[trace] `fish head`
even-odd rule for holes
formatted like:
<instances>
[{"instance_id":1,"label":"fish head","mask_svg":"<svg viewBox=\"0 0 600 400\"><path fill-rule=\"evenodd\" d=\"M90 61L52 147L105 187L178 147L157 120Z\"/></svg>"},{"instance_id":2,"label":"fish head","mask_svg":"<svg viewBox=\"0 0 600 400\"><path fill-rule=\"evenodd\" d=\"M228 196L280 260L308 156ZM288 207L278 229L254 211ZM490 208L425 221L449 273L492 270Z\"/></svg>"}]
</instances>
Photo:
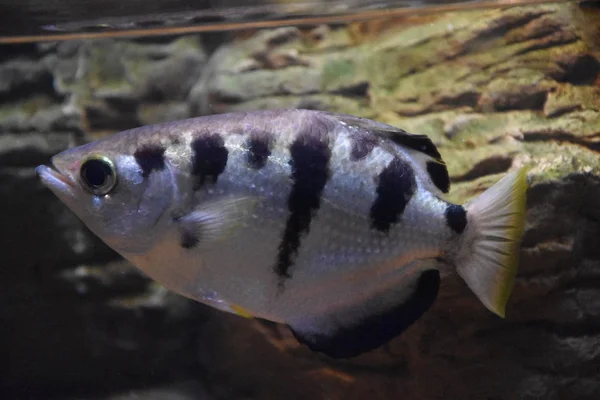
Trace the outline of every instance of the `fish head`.
<instances>
[{"instance_id":1,"label":"fish head","mask_svg":"<svg viewBox=\"0 0 600 400\"><path fill-rule=\"evenodd\" d=\"M150 171L142 169L135 155L135 146L119 141L101 140L61 152L50 159L53 167L43 166L37 167L36 171L43 185L49 188L95 234L116 251L122 254L140 254L148 251L164 232L165 224L169 223L168 212L173 202L174 185L169 168L165 165Z\"/></svg>"}]
</instances>

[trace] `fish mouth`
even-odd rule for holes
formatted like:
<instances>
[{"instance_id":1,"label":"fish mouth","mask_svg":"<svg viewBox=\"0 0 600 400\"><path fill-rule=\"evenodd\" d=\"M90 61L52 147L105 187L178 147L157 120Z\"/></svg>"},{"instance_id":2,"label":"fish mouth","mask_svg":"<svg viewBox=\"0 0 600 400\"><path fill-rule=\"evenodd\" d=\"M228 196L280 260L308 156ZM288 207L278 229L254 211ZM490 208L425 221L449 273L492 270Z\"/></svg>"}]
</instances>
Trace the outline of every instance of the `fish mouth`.
<instances>
[{"instance_id":1,"label":"fish mouth","mask_svg":"<svg viewBox=\"0 0 600 400\"><path fill-rule=\"evenodd\" d=\"M43 185L51 190L59 197L64 200L67 198L73 198L75 195L75 187L73 179L67 174L62 172L53 160L52 161L53 166L51 167L44 165L38 166L35 170Z\"/></svg>"}]
</instances>

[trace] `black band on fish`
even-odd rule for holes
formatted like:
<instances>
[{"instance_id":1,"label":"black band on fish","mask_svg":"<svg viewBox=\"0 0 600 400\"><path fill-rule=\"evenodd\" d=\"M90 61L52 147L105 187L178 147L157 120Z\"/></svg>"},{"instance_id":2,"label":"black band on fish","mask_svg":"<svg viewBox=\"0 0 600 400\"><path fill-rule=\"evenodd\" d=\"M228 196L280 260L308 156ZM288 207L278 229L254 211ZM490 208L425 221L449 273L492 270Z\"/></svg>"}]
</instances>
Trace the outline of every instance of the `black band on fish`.
<instances>
[{"instance_id":1,"label":"black band on fish","mask_svg":"<svg viewBox=\"0 0 600 400\"><path fill-rule=\"evenodd\" d=\"M196 139L192 143L192 173L197 179L193 189L198 190L206 183L215 184L219 176L226 168L228 157L228 151L225 145L223 137L218 134L213 133L211 134L205 134Z\"/></svg>"},{"instance_id":2,"label":"black band on fish","mask_svg":"<svg viewBox=\"0 0 600 400\"><path fill-rule=\"evenodd\" d=\"M260 169L265 166L269 156L271 155L271 150L273 143L273 136L268 133L265 132L261 133L251 133L247 142L248 149L247 162L250 167L254 169Z\"/></svg>"},{"instance_id":3,"label":"black band on fish","mask_svg":"<svg viewBox=\"0 0 600 400\"><path fill-rule=\"evenodd\" d=\"M466 226L467 222L467 213L464 207L460 205L449 204L445 211L445 216L448 226L454 231L459 234L463 232Z\"/></svg>"},{"instance_id":4,"label":"black band on fish","mask_svg":"<svg viewBox=\"0 0 600 400\"><path fill-rule=\"evenodd\" d=\"M410 164L402 159L395 157L388 165L378 176L378 185L376 190L377 196L371 208L370 213L371 227L382 232L388 232L392 224L397 223L406 206L413 195L415 190L416 184L414 172Z\"/></svg>"},{"instance_id":5,"label":"black band on fish","mask_svg":"<svg viewBox=\"0 0 600 400\"><path fill-rule=\"evenodd\" d=\"M352 137L352 144L350 156L350 161L358 161L368 156L375 147L379 142L379 138L371 133L363 132L355 132Z\"/></svg>"},{"instance_id":6,"label":"black band on fish","mask_svg":"<svg viewBox=\"0 0 600 400\"><path fill-rule=\"evenodd\" d=\"M157 145L144 145L134 153L134 157L142 172L142 176L145 178L148 177L153 170L163 170L165 167L165 158L164 154L166 150L165 148Z\"/></svg>"},{"instance_id":7,"label":"black band on fish","mask_svg":"<svg viewBox=\"0 0 600 400\"><path fill-rule=\"evenodd\" d=\"M437 188L441 190L444 193L448 193L450 186L450 180L448 172L445 164L437 163L439 162L429 161L426 165L427 171L431 180Z\"/></svg>"},{"instance_id":8,"label":"black band on fish","mask_svg":"<svg viewBox=\"0 0 600 400\"><path fill-rule=\"evenodd\" d=\"M274 268L277 275L282 278L287 278L291 276L289 272L299 248L301 236L309 231L313 213L319 209L322 192L330 176L329 167L331 152L326 135L316 135L312 133L299 136L292 144L290 148L293 185L288 200L289 216L286 225L283 238L279 248L276 263Z\"/></svg>"}]
</instances>

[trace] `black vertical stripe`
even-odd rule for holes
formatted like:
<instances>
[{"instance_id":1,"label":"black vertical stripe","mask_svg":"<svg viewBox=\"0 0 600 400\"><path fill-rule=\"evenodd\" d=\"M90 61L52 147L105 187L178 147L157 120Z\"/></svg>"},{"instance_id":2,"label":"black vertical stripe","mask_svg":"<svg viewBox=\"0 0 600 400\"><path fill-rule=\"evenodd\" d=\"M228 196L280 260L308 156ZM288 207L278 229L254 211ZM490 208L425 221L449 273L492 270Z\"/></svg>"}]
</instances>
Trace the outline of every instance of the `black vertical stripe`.
<instances>
[{"instance_id":1,"label":"black vertical stripe","mask_svg":"<svg viewBox=\"0 0 600 400\"><path fill-rule=\"evenodd\" d=\"M445 215L448 226L454 231L459 234L463 232L467 224L467 213L464 207L460 205L449 204L445 211Z\"/></svg>"},{"instance_id":2,"label":"black vertical stripe","mask_svg":"<svg viewBox=\"0 0 600 400\"><path fill-rule=\"evenodd\" d=\"M254 169L260 169L265 166L269 156L271 155L271 150L273 143L273 138L271 134L264 132L260 133L251 133L248 138L247 143L248 150L247 159L247 164Z\"/></svg>"},{"instance_id":3,"label":"black vertical stripe","mask_svg":"<svg viewBox=\"0 0 600 400\"><path fill-rule=\"evenodd\" d=\"M142 177L148 177L153 170L163 170L165 167L165 159L164 154L166 150L164 147L157 145L144 145L134 152L134 157L142 172Z\"/></svg>"},{"instance_id":4,"label":"black vertical stripe","mask_svg":"<svg viewBox=\"0 0 600 400\"><path fill-rule=\"evenodd\" d=\"M410 164L396 156L378 176L378 183L376 191L377 196L371 208L370 213L371 224L372 228L382 232L388 232L392 224L397 223L406 206L413 195L415 190L416 184L414 172Z\"/></svg>"},{"instance_id":5,"label":"black vertical stripe","mask_svg":"<svg viewBox=\"0 0 600 400\"><path fill-rule=\"evenodd\" d=\"M208 133L201 136L192 142L192 174L197 178L193 189L198 190L206 183L216 183L219 176L226 168L228 157L228 151L225 146L223 137L215 133Z\"/></svg>"},{"instance_id":6,"label":"black vertical stripe","mask_svg":"<svg viewBox=\"0 0 600 400\"><path fill-rule=\"evenodd\" d=\"M430 161L426 163L426 168L430 178L436 187L444 193L448 193L450 186L450 180L449 175L447 169L445 165L438 162Z\"/></svg>"},{"instance_id":7,"label":"black vertical stripe","mask_svg":"<svg viewBox=\"0 0 600 400\"><path fill-rule=\"evenodd\" d=\"M301 236L309 232L312 216L320 208L321 195L330 175L329 170L329 164L331 153L327 136L311 134L301 134L293 143L290 148L293 185L288 198L288 208L289 214L284 233L279 249L274 269L279 278L287 278L291 276L289 272L299 249Z\"/></svg>"}]
</instances>

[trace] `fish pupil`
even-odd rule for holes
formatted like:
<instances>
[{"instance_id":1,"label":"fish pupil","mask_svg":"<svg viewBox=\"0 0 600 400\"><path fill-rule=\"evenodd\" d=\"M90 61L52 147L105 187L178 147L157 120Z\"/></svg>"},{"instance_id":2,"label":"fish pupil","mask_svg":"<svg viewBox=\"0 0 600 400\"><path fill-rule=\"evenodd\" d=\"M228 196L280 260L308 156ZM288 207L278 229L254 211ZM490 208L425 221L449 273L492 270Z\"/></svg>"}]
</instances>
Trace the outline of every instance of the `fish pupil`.
<instances>
[{"instance_id":1,"label":"fish pupil","mask_svg":"<svg viewBox=\"0 0 600 400\"><path fill-rule=\"evenodd\" d=\"M106 161L93 159L87 161L82 165L81 170L81 175L84 180L87 184L93 188L97 188L103 186L107 181L112 174L112 170L110 166Z\"/></svg>"}]
</instances>

